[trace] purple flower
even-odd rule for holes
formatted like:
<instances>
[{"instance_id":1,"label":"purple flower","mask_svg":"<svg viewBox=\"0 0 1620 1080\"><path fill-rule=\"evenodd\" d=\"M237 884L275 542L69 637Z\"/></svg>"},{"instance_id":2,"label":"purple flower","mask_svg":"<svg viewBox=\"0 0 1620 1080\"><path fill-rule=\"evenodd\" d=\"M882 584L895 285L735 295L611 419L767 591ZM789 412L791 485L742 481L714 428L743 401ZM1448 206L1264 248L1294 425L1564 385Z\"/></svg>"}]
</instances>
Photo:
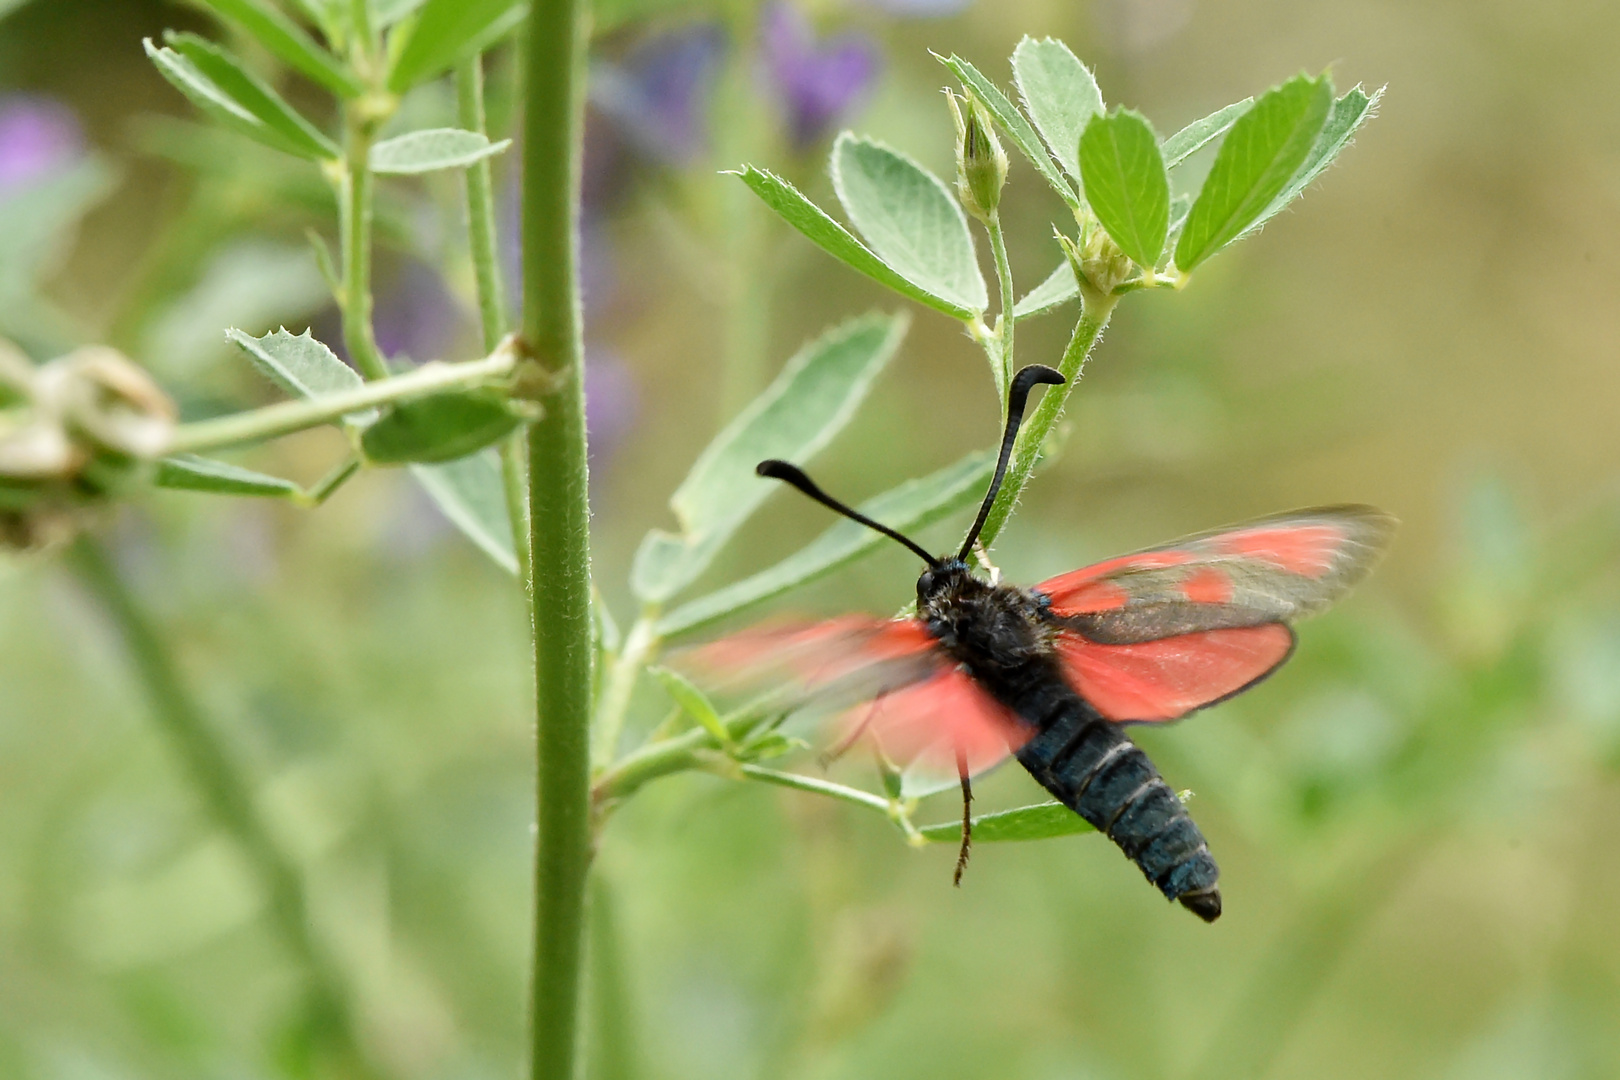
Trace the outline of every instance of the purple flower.
<instances>
[{"instance_id":1,"label":"purple flower","mask_svg":"<svg viewBox=\"0 0 1620 1080\"><path fill-rule=\"evenodd\" d=\"M707 103L727 47L724 29L715 23L697 23L645 39L617 62L604 62L592 65L589 98L599 112L612 120L636 150L660 162L675 165L688 164L708 149Z\"/></svg>"},{"instance_id":2,"label":"purple flower","mask_svg":"<svg viewBox=\"0 0 1620 1080\"><path fill-rule=\"evenodd\" d=\"M31 94L14 93L0 96L0 187L26 183L77 160L84 152L83 133L75 114L64 105L51 99Z\"/></svg>"},{"instance_id":3,"label":"purple flower","mask_svg":"<svg viewBox=\"0 0 1620 1080\"><path fill-rule=\"evenodd\" d=\"M939 18L958 14L970 6L974 0L862 0L867 5L899 18Z\"/></svg>"},{"instance_id":4,"label":"purple flower","mask_svg":"<svg viewBox=\"0 0 1620 1080\"><path fill-rule=\"evenodd\" d=\"M763 74L777 94L787 118L789 130L795 145L802 149L819 140L859 103L875 81L881 64L878 46L867 36L849 32L819 44L802 12L784 1L768 6L762 18L760 44Z\"/></svg>"}]
</instances>

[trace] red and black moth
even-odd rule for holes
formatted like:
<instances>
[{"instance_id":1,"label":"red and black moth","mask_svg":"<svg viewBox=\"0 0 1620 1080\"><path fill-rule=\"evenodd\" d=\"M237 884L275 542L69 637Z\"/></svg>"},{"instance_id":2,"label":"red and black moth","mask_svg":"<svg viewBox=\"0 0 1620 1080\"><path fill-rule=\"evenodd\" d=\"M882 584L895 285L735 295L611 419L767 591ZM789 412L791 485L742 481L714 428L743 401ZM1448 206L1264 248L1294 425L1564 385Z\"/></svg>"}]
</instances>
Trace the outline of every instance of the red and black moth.
<instances>
[{"instance_id":1,"label":"red and black moth","mask_svg":"<svg viewBox=\"0 0 1620 1080\"><path fill-rule=\"evenodd\" d=\"M1280 514L1098 563L1024 588L977 576L967 562L1002 482L1029 394L1036 385L1064 382L1052 368L1033 364L1014 376L999 462L974 524L955 557L934 557L917 543L828 496L794 465L774 460L759 463L758 474L784 481L830 508L896 540L924 559L914 618L848 616L813 625L748 630L699 649L700 666L756 682L794 678L804 694L841 703L868 703L849 710L849 739L869 733L892 755L950 768L959 776L964 798L963 835L955 877L959 884L971 839L970 777L1012 754L1057 799L1115 842L1163 894L1210 922L1222 912L1217 866L1202 835L1169 785L1127 734L1124 725L1173 721L1252 687L1288 659L1296 643L1291 621L1324 608L1366 575L1392 537L1394 519L1368 506L1331 506Z\"/></svg>"}]
</instances>

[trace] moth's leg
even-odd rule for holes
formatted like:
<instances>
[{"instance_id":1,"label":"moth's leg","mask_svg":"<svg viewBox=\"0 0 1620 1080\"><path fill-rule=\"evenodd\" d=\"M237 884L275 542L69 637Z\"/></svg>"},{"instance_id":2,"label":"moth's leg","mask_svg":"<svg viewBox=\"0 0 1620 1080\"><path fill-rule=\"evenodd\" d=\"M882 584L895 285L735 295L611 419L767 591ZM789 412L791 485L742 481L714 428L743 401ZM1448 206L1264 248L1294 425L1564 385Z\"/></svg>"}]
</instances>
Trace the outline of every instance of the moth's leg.
<instances>
[{"instance_id":1,"label":"moth's leg","mask_svg":"<svg viewBox=\"0 0 1620 1080\"><path fill-rule=\"evenodd\" d=\"M965 750L959 745L956 749L956 761L958 769L963 800L963 812L960 848L953 881L958 888L969 859L971 843L972 824L971 813L972 792Z\"/></svg>"},{"instance_id":2,"label":"moth's leg","mask_svg":"<svg viewBox=\"0 0 1620 1080\"><path fill-rule=\"evenodd\" d=\"M872 702L859 722L850 732L841 738L830 748L818 756L818 763L824 771L836 762L866 734L883 701L886 692L880 692Z\"/></svg>"}]
</instances>

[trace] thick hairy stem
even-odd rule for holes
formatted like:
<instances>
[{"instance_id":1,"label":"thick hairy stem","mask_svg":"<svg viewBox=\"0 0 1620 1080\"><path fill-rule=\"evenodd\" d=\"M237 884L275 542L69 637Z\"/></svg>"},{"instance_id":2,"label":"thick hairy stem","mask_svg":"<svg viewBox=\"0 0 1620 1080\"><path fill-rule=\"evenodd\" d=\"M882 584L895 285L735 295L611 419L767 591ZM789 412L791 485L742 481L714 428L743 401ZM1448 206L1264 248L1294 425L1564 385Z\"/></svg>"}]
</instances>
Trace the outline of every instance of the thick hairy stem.
<instances>
[{"instance_id":1,"label":"thick hairy stem","mask_svg":"<svg viewBox=\"0 0 1620 1080\"><path fill-rule=\"evenodd\" d=\"M1058 366L1067 381L1064 385L1047 387L1039 403L1024 423L1018 436L1006 477L980 534L980 541L987 550L1006 523L1039 459L1042 445L1061 416L1064 404L1077 383L1087 358L1107 325L1117 298L1087 291L1082 294L1083 304L1082 313Z\"/></svg>"},{"instance_id":2,"label":"thick hairy stem","mask_svg":"<svg viewBox=\"0 0 1620 1080\"><path fill-rule=\"evenodd\" d=\"M303 967L321 1030L329 1032L342 1074L359 1077L375 1076L364 1057L339 966L313 933L299 870L275 841L252 798L249 778L240 770L183 681L166 643L103 551L93 540L81 537L68 552L74 570L111 619L124 644L154 713L206 809L242 852L269 898L269 910L277 931Z\"/></svg>"},{"instance_id":3,"label":"thick hairy stem","mask_svg":"<svg viewBox=\"0 0 1620 1080\"><path fill-rule=\"evenodd\" d=\"M592 642L583 349L577 273L577 241L587 0L534 0L527 34L523 209L524 276L522 334L530 356L527 384L540 399L546 413L530 428L530 565L537 690L537 822L530 1029L532 1077L536 1080L575 1080L578 1056L586 888L590 858L590 719L592 700Z\"/></svg>"}]
</instances>

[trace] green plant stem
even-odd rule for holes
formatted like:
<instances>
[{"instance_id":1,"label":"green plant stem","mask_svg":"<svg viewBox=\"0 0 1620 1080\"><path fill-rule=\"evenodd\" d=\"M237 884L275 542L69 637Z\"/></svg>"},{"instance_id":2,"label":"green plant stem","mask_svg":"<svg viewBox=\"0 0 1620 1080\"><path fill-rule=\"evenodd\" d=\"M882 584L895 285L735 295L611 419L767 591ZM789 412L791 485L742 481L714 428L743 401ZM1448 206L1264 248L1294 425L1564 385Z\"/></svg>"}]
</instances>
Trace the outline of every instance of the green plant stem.
<instances>
[{"instance_id":1,"label":"green plant stem","mask_svg":"<svg viewBox=\"0 0 1620 1080\"><path fill-rule=\"evenodd\" d=\"M344 341L351 358L362 375L370 381L387 377L388 371L375 340L373 324L373 300L371 288L371 234L373 211L374 179L369 166L372 122L364 115L365 99L345 105L346 149L344 166L338 184L339 195L343 294L342 305Z\"/></svg>"},{"instance_id":2,"label":"green plant stem","mask_svg":"<svg viewBox=\"0 0 1620 1080\"><path fill-rule=\"evenodd\" d=\"M431 362L404 374L387 377L360 387L315 398L287 401L242 413L179 425L168 448L168 453L200 452L261 441L332 422L352 412L448 390L466 389L498 382L513 371L514 355L505 349L483 359L452 364Z\"/></svg>"},{"instance_id":3,"label":"green plant stem","mask_svg":"<svg viewBox=\"0 0 1620 1080\"><path fill-rule=\"evenodd\" d=\"M265 890L276 929L302 965L317 1011L334 1041L333 1052L342 1059L343 1071L352 1076L375 1076L361 1051L355 1021L338 965L313 932L302 879L293 862L277 844L251 796L252 784L238 767L184 683L167 645L102 549L93 540L82 536L67 553L74 571L112 619L148 697L156 720L163 728L197 792L221 829L233 838Z\"/></svg>"},{"instance_id":4,"label":"green plant stem","mask_svg":"<svg viewBox=\"0 0 1620 1080\"><path fill-rule=\"evenodd\" d=\"M981 543L988 549L1004 527L1039 460L1043 444L1061 416L1064 404L1077 383L1087 358L1106 327L1118 298L1082 290L1082 312L1059 364L1059 370L1067 380L1062 386L1048 386L1040 401L1024 423L1017 439L1005 481L992 507L980 536Z\"/></svg>"},{"instance_id":5,"label":"green plant stem","mask_svg":"<svg viewBox=\"0 0 1620 1080\"><path fill-rule=\"evenodd\" d=\"M998 346L998 389L1000 394L1002 415L1005 420L1011 381L1014 371L1014 330L1015 320L1013 312L1016 301L1004 236L997 212L992 212L984 223L991 243L997 273L1001 308L995 335Z\"/></svg>"},{"instance_id":6,"label":"green plant stem","mask_svg":"<svg viewBox=\"0 0 1620 1080\"><path fill-rule=\"evenodd\" d=\"M534 0L527 32L523 200L524 277L522 335L529 354L527 380L546 412L529 430L530 559L537 704L537 810L530 1031L532 1080L574 1080L578 1061L586 886L591 855L590 746L593 653L590 596L588 486L582 329L576 262L583 119L584 60L589 18L587 0Z\"/></svg>"},{"instance_id":7,"label":"green plant stem","mask_svg":"<svg viewBox=\"0 0 1620 1080\"><path fill-rule=\"evenodd\" d=\"M465 170L470 253L473 265L485 352L494 352L508 328L504 286L499 264L498 237L490 162L486 158ZM523 458L526 448L525 432L519 431L500 445L500 456L505 500L521 581L529 582L528 519ZM475 55L459 63L455 69L459 125L466 130L487 134L482 57Z\"/></svg>"},{"instance_id":8,"label":"green plant stem","mask_svg":"<svg viewBox=\"0 0 1620 1080\"><path fill-rule=\"evenodd\" d=\"M744 776L767 783L826 796L876 811L886 817L891 816L892 803L884 797L858 789L808 776L775 770L751 764L742 764L738 767Z\"/></svg>"},{"instance_id":9,"label":"green plant stem","mask_svg":"<svg viewBox=\"0 0 1620 1080\"><path fill-rule=\"evenodd\" d=\"M487 157L466 169L466 192L469 228L469 245L474 270L485 353L493 352L507 329L504 295L498 258L497 225L494 210L491 166ZM455 71L459 126L465 130L487 135L481 55L475 55L457 64Z\"/></svg>"},{"instance_id":10,"label":"green plant stem","mask_svg":"<svg viewBox=\"0 0 1620 1080\"><path fill-rule=\"evenodd\" d=\"M636 683L658 641L656 630L657 612L650 612L642 615L631 628L622 648L612 663L596 714L593 762L597 769L604 768L612 761L617 749Z\"/></svg>"},{"instance_id":11,"label":"green plant stem","mask_svg":"<svg viewBox=\"0 0 1620 1080\"><path fill-rule=\"evenodd\" d=\"M604 807L628 797L647 783L660 777L704 766L704 752L721 748L719 741L705 728L698 726L669 738L645 744L617 761L599 775L592 789L593 803ZM757 712L745 712L725 719L724 725L733 743L744 739L764 721L763 715Z\"/></svg>"}]
</instances>

